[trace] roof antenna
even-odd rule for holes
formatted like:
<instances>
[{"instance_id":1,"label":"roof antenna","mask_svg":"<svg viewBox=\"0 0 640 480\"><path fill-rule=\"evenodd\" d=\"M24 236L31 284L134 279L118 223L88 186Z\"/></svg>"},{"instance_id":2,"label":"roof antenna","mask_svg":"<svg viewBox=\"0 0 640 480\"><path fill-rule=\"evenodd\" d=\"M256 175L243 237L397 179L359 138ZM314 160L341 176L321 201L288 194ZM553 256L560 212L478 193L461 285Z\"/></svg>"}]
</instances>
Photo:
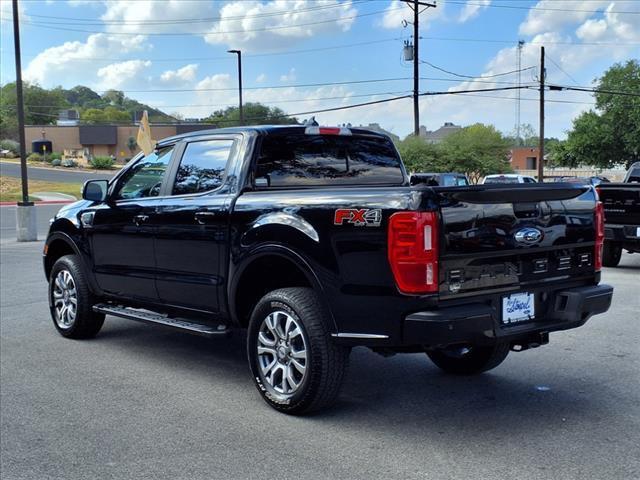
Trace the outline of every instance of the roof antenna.
<instances>
[{"instance_id":1,"label":"roof antenna","mask_svg":"<svg viewBox=\"0 0 640 480\"><path fill-rule=\"evenodd\" d=\"M312 117L308 119L303 122L303 125L312 126L319 126L319 123L315 120L315 116L312 116Z\"/></svg>"}]
</instances>

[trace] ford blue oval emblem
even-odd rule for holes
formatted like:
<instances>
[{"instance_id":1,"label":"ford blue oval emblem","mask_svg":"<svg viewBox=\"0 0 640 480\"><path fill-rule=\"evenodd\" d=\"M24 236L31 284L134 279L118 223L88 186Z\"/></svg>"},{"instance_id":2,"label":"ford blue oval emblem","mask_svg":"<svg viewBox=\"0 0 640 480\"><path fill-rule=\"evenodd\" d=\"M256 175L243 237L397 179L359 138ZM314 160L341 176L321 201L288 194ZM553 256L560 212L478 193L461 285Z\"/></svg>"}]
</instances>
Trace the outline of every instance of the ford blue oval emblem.
<instances>
[{"instance_id":1,"label":"ford blue oval emblem","mask_svg":"<svg viewBox=\"0 0 640 480\"><path fill-rule=\"evenodd\" d=\"M539 229L535 228L528 227L520 230L515 234L515 238L516 242L524 244L531 245L538 243L543 239L543 233Z\"/></svg>"}]
</instances>

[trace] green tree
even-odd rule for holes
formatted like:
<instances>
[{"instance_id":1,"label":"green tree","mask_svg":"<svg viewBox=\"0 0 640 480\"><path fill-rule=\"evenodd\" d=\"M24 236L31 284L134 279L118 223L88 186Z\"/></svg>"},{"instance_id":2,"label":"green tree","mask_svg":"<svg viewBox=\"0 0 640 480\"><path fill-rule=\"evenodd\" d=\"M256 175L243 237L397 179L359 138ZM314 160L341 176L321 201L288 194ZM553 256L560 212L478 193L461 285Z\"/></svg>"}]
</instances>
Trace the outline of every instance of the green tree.
<instances>
[{"instance_id":1,"label":"green tree","mask_svg":"<svg viewBox=\"0 0 640 480\"><path fill-rule=\"evenodd\" d=\"M447 170L465 173L472 183L476 183L487 174L502 173L511 171L508 160L509 150L509 143L494 126L477 123L473 125L465 127L445 138L441 144L443 160Z\"/></svg>"},{"instance_id":2,"label":"green tree","mask_svg":"<svg viewBox=\"0 0 640 480\"><path fill-rule=\"evenodd\" d=\"M116 90L111 89L113 90L108 90L102 95L102 99L106 101L110 104L116 106L122 106L125 98L124 92Z\"/></svg>"},{"instance_id":3,"label":"green tree","mask_svg":"<svg viewBox=\"0 0 640 480\"><path fill-rule=\"evenodd\" d=\"M105 118L105 114L104 110L95 108L89 108L81 113L81 120L86 123L105 123L106 119Z\"/></svg>"},{"instance_id":4,"label":"green tree","mask_svg":"<svg viewBox=\"0 0 640 480\"><path fill-rule=\"evenodd\" d=\"M284 111L276 107L271 107L257 103L250 102L243 105L243 113L246 124L254 125L267 124L299 124L296 118L287 117ZM240 124L239 117L239 107L229 107L225 109L216 111L211 115L203 120L206 123L211 123L220 128L226 127L237 126Z\"/></svg>"},{"instance_id":5,"label":"green tree","mask_svg":"<svg viewBox=\"0 0 640 480\"><path fill-rule=\"evenodd\" d=\"M408 172L412 173L425 172L440 172L446 170L446 163L443 158L442 149L436 144L429 143L420 137L410 136L396 144L398 150Z\"/></svg>"},{"instance_id":6,"label":"green tree","mask_svg":"<svg viewBox=\"0 0 640 480\"><path fill-rule=\"evenodd\" d=\"M24 83L23 89L25 112L25 124L30 125L45 125L54 123L58 116L58 111L69 107L61 89L47 90L35 85ZM0 137L18 140L17 114L17 99L15 82L4 85L0 90Z\"/></svg>"},{"instance_id":7,"label":"green tree","mask_svg":"<svg viewBox=\"0 0 640 480\"><path fill-rule=\"evenodd\" d=\"M615 64L598 80L597 91L594 95L596 102L595 109L583 113L573 121L573 127L564 143L553 149L552 159L560 165L574 167L582 165L590 165L602 168L610 168L623 163L627 168L633 163L640 160L640 96L628 96L610 92L627 92L640 94L640 63L636 60L631 60L623 64Z\"/></svg>"},{"instance_id":8,"label":"green tree","mask_svg":"<svg viewBox=\"0 0 640 480\"><path fill-rule=\"evenodd\" d=\"M105 121L111 123L129 123L132 121L132 117L130 113L111 106L104 108Z\"/></svg>"}]
</instances>

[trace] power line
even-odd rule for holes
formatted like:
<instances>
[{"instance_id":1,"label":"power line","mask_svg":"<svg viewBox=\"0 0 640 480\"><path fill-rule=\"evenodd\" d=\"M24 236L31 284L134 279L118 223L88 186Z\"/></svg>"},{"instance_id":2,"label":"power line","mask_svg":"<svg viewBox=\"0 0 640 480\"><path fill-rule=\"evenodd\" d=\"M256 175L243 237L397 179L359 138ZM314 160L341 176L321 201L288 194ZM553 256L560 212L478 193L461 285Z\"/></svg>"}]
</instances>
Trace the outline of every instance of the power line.
<instances>
[{"instance_id":1,"label":"power line","mask_svg":"<svg viewBox=\"0 0 640 480\"><path fill-rule=\"evenodd\" d=\"M256 29L219 31L193 32L124 32L101 30L93 30L51 26L49 22L31 21L24 21L21 23L37 27L51 30L70 31L84 33L100 33L110 35L117 35L136 36L140 35L147 36L181 36L204 35L217 35L239 33L267 32L269 31L296 28L321 24L334 23L341 21L387 13L389 10L396 10L399 8L394 8L342 17L326 20L289 25L274 26Z\"/></svg>"},{"instance_id":2,"label":"power line","mask_svg":"<svg viewBox=\"0 0 640 480\"><path fill-rule=\"evenodd\" d=\"M184 18L169 20L142 20L138 21L124 20L102 20L96 23L96 18L85 18L31 14L28 15L29 18L38 18L58 20L64 20L64 22L47 22L45 23L67 25L71 22L78 22L84 25L164 25L187 24L204 22L227 21L250 19L263 18L284 15L290 13L300 13L323 10L329 10L339 8L343 8L348 4L339 3L327 5L318 5L314 7L302 8L291 10L282 10L271 12L255 14L228 16L189 18ZM354 0L349 6L361 4L366 2L366 0Z\"/></svg>"},{"instance_id":3,"label":"power line","mask_svg":"<svg viewBox=\"0 0 640 480\"><path fill-rule=\"evenodd\" d=\"M400 37L368 41L314 48L295 50L291 50L280 52L274 52L250 54L243 55L243 57L249 58L260 57L281 56L292 55L304 53L310 53L337 49L358 47L363 46L385 43L402 40ZM201 62L206 61L231 60L236 60L232 57L228 55L226 56L210 57L196 57L148 58L144 60L155 62L184 62L197 61ZM102 57L86 57L82 58L65 60L68 62L100 61L105 61L122 62L136 59L109 58ZM39 54L27 56L30 58L36 58Z\"/></svg>"},{"instance_id":4,"label":"power line","mask_svg":"<svg viewBox=\"0 0 640 480\"><path fill-rule=\"evenodd\" d=\"M435 69L461 78L478 79L491 78L508 75L516 73L526 71L537 67L532 66L524 68L501 73L489 75L475 75L477 76L460 74L450 71L424 60L421 60L420 62L428 65Z\"/></svg>"},{"instance_id":5,"label":"power line","mask_svg":"<svg viewBox=\"0 0 640 480\"><path fill-rule=\"evenodd\" d=\"M547 54L546 56L557 68L575 84L578 85L578 84L577 80L568 73L555 61Z\"/></svg>"},{"instance_id":6,"label":"power line","mask_svg":"<svg viewBox=\"0 0 640 480\"><path fill-rule=\"evenodd\" d=\"M584 92L593 93L599 93L615 95L636 97L640 97L640 92L630 91L609 90L596 88L588 88L567 86L549 85L551 90L567 90Z\"/></svg>"},{"instance_id":7,"label":"power line","mask_svg":"<svg viewBox=\"0 0 640 480\"><path fill-rule=\"evenodd\" d=\"M400 95L410 93L409 89L404 91L386 92L374 92L370 93L344 96L305 98L301 98L273 101L269 101L247 102L250 103L259 103L263 105L275 105L285 103L296 103L308 101L317 101L336 100L354 98L370 97L382 95ZM163 105L159 107L153 107L160 109L187 107L220 107L237 106L237 102L232 103L206 104L183 104ZM24 105L29 108L68 108L72 109L81 107L76 107L72 106L68 107L62 107L59 105L27 104ZM16 108L16 105L5 105L5 107Z\"/></svg>"},{"instance_id":8,"label":"power line","mask_svg":"<svg viewBox=\"0 0 640 480\"><path fill-rule=\"evenodd\" d=\"M640 42L583 42L577 43L573 42L551 41L544 40L539 42L531 41L527 42L528 44L537 45L554 45L577 46L627 46L640 45ZM419 38L424 39L441 41L464 42L481 43L516 44L518 40L495 39L473 38L451 37L444 37L422 36Z\"/></svg>"},{"instance_id":9,"label":"power line","mask_svg":"<svg viewBox=\"0 0 640 480\"><path fill-rule=\"evenodd\" d=\"M541 11L560 12L566 12L599 13L605 10L605 8L597 10L576 9L544 7L528 6L521 6L490 3L491 4L475 3L470 1L444 0L445 3L460 5L469 5L483 7L528 10ZM617 10L609 12L616 14L640 14L640 11L621 11Z\"/></svg>"}]
</instances>

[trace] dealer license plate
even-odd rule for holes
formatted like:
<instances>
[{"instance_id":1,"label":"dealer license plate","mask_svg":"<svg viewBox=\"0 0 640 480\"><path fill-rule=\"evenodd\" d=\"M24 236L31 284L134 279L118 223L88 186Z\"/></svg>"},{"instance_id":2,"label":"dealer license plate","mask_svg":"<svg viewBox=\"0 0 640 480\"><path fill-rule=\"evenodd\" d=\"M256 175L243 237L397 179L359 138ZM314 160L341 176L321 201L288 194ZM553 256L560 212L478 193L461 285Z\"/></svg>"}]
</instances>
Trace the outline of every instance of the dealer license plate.
<instances>
[{"instance_id":1,"label":"dealer license plate","mask_svg":"<svg viewBox=\"0 0 640 480\"><path fill-rule=\"evenodd\" d=\"M502 324L511 324L535 319L535 310L534 293L516 293L502 299Z\"/></svg>"}]
</instances>

